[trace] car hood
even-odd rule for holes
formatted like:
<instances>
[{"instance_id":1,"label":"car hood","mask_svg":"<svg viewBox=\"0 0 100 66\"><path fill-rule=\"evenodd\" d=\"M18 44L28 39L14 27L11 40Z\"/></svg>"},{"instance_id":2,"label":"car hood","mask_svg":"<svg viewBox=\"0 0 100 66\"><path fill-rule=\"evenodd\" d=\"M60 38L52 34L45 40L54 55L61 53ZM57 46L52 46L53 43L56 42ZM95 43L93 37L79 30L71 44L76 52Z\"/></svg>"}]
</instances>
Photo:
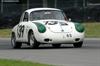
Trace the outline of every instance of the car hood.
<instances>
[{"instance_id":1,"label":"car hood","mask_svg":"<svg viewBox=\"0 0 100 66\"><path fill-rule=\"evenodd\" d=\"M32 22L37 22L42 24L46 26L44 27L47 27L50 31L55 32L68 32L66 33L72 32L72 31L74 27L72 26L75 25L71 22L63 20L37 20Z\"/></svg>"}]
</instances>

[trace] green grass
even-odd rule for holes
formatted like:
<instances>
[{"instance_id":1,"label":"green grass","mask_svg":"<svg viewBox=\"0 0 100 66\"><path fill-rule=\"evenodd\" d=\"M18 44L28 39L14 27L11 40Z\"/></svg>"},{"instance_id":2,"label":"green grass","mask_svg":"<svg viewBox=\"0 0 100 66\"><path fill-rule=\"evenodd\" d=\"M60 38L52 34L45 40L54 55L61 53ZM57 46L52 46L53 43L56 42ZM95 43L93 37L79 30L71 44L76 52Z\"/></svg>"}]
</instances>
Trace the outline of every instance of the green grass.
<instances>
[{"instance_id":1,"label":"green grass","mask_svg":"<svg viewBox=\"0 0 100 66\"><path fill-rule=\"evenodd\" d=\"M100 23L94 22L96 23L84 23L85 29L85 36L87 37L91 37L89 38L93 37L96 38L100 38Z\"/></svg>"},{"instance_id":2,"label":"green grass","mask_svg":"<svg viewBox=\"0 0 100 66\"><path fill-rule=\"evenodd\" d=\"M0 38L3 38L10 37L11 33L11 29L0 29Z\"/></svg>"},{"instance_id":3,"label":"green grass","mask_svg":"<svg viewBox=\"0 0 100 66\"><path fill-rule=\"evenodd\" d=\"M1 59L0 60L0 66L54 66L52 65L43 64L39 63L35 63L27 61L23 61L15 60Z\"/></svg>"},{"instance_id":4,"label":"green grass","mask_svg":"<svg viewBox=\"0 0 100 66\"><path fill-rule=\"evenodd\" d=\"M98 22L99 23L95 22L94 23L92 22L93 23L88 22L90 23L86 23L82 24L85 26L85 36L87 37L91 37L89 38L93 37L96 38L100 38L100 23ZM11 33L11 29L0 29L0 38L10 37Z\"/></svg>"}]
</instances>

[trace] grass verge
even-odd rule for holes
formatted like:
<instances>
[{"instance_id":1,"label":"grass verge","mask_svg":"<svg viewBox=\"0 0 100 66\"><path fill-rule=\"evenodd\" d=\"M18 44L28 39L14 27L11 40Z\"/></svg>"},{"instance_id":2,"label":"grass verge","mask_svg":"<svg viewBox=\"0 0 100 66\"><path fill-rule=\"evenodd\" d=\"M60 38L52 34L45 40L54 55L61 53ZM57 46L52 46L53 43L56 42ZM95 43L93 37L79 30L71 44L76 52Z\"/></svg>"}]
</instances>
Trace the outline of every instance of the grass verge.
<instances>
[{"instance_id":1,"label":"grass verge","mask_svg":"<svg viewBox=\"0 0 100 66\"><path fill-rule=\"evenodd\" d=\"M51 65L44 64L38 63L33 63L28 61L24 61L12 60L4 59L0 59L0 66L53 66Z\"/></svg>"},{"instance_id":2,"label":"grass verge","mask_svg":"<svg viewBox=\"0 0 100 66\"><path fill-rule=\"evenodd\" d=\"M100 38L100 23L98 22L96 22L92 23L94 22L91 23L90 22L82 24L85 26L85 36L89 38ZM11 29L0 29L0 38L3 38L10 37L11 33Z\"/></svg>"},{"instance_id":3,"label":"grass verge","mask_svg":"<svg viewBox=\"0 0 100 66\"><path fill-rule=\"evenodd\" d=\"M10 37L11 33L11 29L0 29L0 38L6 38Z\"/></svg>"},{"instance_id":4,"label":"grass verge","mask_svg":"<svg viewBox=\"0 0 100 66\"><path fill-rule=\"evenodd\" d=\"M92 38L100 38L100 23L96 22L92 23L84 23L85 29L85 36L90 38L94 37Z\"/></svg>"}]
</instances>

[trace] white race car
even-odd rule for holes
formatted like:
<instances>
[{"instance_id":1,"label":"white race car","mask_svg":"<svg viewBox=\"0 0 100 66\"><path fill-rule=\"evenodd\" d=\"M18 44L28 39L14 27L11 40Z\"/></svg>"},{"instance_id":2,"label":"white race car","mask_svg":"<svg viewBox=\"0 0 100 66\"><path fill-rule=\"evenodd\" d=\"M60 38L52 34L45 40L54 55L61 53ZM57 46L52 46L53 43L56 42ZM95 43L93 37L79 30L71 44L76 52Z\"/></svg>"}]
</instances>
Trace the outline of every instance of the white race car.
<instances>
[{"instance_id":1,"label":"white race car","mask_svg":"<svg viewBox=\"0 0 100 66\"><path fill-rule=\"evenodd\" d=\"M51 8L32 8L34 9L29 9L24 12L21 17L20 21L12 30L11 43L13 48L21 48L22 44L22 43L26 43L28 45L33 48L38 48L40 44L52 44L53 47L60 47L62 43L63 44L74 44L72 45L76 48L78 48L82 47L82 46L84 39L84 30L85 30L83 25L79 23L75 23L70 21L71 20L67 20L65 15L63 11L59 9Z\"/></svg>"}]
</instances>

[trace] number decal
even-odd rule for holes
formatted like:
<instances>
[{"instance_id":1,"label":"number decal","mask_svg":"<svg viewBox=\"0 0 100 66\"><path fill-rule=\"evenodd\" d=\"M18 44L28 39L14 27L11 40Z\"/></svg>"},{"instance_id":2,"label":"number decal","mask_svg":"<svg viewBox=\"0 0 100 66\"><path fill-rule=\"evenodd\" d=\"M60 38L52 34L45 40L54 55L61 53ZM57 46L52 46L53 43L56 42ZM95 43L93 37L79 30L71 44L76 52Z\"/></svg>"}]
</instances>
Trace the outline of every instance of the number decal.
<instances>
[{"instance_id":1,"label":"number decal","mask_svg":"<svg viewBox=\"0 0 100 66\"><path fill-rule=\"evenodd\" d=\"M69 37L72 37L72 34L68 34L65 36Z\"/></svg>"},{"instance_id":2,"label":"number decal","mask_svg":"<svg viewBox=\"0 0 100 66\"><path fill-rule=\"evenodd\" d=\"M25 26L23 25L18 25L17 31L17 35L19 39L20 38L23 37L24 31Z\"/></svg>"}]
</instances>

